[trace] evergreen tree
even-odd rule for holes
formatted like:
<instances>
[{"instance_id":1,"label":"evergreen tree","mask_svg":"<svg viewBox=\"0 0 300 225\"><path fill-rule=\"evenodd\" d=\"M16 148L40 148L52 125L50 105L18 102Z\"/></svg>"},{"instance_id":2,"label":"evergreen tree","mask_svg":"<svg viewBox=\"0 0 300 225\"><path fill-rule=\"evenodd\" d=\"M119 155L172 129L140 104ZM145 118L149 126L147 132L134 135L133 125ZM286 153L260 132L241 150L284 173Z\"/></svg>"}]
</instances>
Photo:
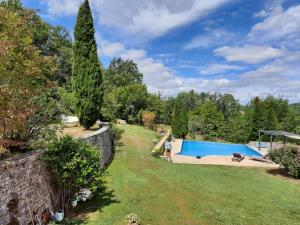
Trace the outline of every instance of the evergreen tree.
<instances>
[{"instance_id":1,"label":"evergreen tree","mask_svg":"<svg viewBox=\"0 0 300 225\"><path fill-rule=\"evenodd\" d=\"M181 133L181 137L184 138L185 138L188 133L188 115L186 109L182 109L181 112L180 117Z\"/></svg>"},{"instance_id":2,"label":"evergreen tree","mask_svg":"<svg viewBox=\"0 0 300 225\"><path fill-rule=\"evenodd\" d=\"M188 119L187 112L177 104L176 104L174 109L173 116L171 123L172 132L175 137L178 138L185 138L188 132Z\"/></svg>"},{"instance_id":3,"label":"evergreen tree","mask_svg":"<svg viewBox=\"0 0 300 225\"><path fill-rule=\"evenodd\" d=\"M263 105L259 97L255 97L252 101L251 103L252 113L252 139L254 139L254 140L258 137L258 133L257 132L261 129L266 129L264 126L266 113L265 113Z\"/></svg>"},{"instance_id":4,"label":"evergreen tree","mask_svg":"<svg viewBox=\"0 0 300 225\"><path fill-rule=\"evenodd\" d=\"M180 114L178 105L176 103L174 110L172 114L171 124L172 132L173 136L177 138L179 137L181 132L180 129Z\"/></svg>"},{"instance_id":5,"label":"evergreen tree","mask_svg":"<svg viewBox=\"0 0 300 225\"><path fill-rule=\"evenodd\" d=\"M264 126L264 129L269 130L275 130L277 129L279 125L278 124L278 120L275 113L273 109L272 108L266 111L266 118Z\"/></svg>"},{"instance_id":6,"label":"evergreen tree","mask_svg":"<svg viewBox=\"0 0 300 225\"><path fill-rule=\"evenodd\" d=\"M103 72L97 54L97 50L96 41L94 35L95 32L93 24L93 19L88 0L85 0L79 10L75 28L74 38L75 38L73 49L73 57L72 86L76 100L76 106L75 110L81 125L88 129L92 126L100 116L100 112L102 104L103 94L102 76Z\"/></svg>"}]
</instances>

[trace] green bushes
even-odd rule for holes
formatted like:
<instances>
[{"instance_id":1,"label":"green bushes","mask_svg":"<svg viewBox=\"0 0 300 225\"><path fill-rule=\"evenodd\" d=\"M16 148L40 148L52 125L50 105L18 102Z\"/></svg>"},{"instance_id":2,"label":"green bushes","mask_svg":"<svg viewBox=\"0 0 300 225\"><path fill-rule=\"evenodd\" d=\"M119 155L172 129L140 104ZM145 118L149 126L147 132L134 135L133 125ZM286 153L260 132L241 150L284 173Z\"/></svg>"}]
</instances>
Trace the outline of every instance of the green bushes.
<instances>
[{"instance_id":1,"label":"green bushes","mask_svg":"<svg viewBox=\"0 0 300 225\"><path fill-rule=\"evenodd\" d=\"M299 150L295 147L290 146L286 146L272 151L269 153L270 158L276 163L280 164L285 167L285 168L289 173L297 178L300 178L300 155Z\"/></svg>"},{"instance_id":2,"label":"green bushes","mask_svg":"<svg viewBox=\"0 0 300 225\"><path fill-rule=\"evenodd\" d=\"M119 128L114 124L113 123L109 123L109 126L112 132L113 136L113 138L116 143L121 140L122 136L122 135L124 132L124 130Z\"/></svg>"},{"instance_id":3,"label":"green bushes","mask_svg":"<svg viewBox=\"0 0 300 225\"><path fill-rule=\"evenodd\" d=\"M100 178L102 170L100 166L100 151L96 148L83 141L77 140L69 136L66 136L61 139L53 141L49 144L42 157L42 160L46 162L55 174L59 177L59 181L66 194L65 198L67 203L70 203L71 197L82 188L87 188L92 191L96 190L100 183Z\"/></svg>"}]
</instances>

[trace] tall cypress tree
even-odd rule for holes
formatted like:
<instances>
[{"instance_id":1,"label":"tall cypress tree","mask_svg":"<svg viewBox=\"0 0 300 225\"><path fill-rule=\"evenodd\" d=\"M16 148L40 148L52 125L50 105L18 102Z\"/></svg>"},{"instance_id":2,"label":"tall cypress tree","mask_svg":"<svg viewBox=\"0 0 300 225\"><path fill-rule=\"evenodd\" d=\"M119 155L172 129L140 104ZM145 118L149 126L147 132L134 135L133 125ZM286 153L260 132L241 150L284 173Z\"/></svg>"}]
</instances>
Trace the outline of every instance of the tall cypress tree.
<instances>
[{"instance_id":1,"label":"tall cypress tree","mask_svg":"<svg viewBox=\"0 0 300 225\"><path fill-rule=\"evenodd\" d=\"M176 104L174 109L173 116L171 123L172 133L176 138L185 138L188 132L188 118L186 110L181 107L177 104Z\"/></svg>"},{"instance_id":2,"label":"tall cypress tree","mask_svg":"<svg viewBox=\"0 0 300 225\"><path fill-rule=\"evenodd\" d=\"M93 24L93 19L88 0L85 0L79 10L76 23L74 35L75 39L73 49L72 85L72 86L76 99L76 106L75 110L81 125L88 129L92 126L100 116L100 112L103 99L103 91L102 78L103 72L97 54L97 48L96 41L94 36L95 32Z\"/></svg>"}]
</instances>

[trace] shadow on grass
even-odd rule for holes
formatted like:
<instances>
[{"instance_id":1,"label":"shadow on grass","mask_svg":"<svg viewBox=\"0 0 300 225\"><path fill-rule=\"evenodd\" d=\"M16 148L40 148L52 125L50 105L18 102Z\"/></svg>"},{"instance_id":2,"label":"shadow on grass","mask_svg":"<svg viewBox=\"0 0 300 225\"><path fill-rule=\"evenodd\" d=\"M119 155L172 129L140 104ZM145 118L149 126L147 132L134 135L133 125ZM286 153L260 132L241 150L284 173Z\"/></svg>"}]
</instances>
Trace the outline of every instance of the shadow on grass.
<instances>
[{"instance_id":1,"label":"shadow on grass","mask_svg":"<svg viewBox=\"0 0 300 225\"><path fill-rule=\"evenodd\" d=\"M71 210L67 219L61 224L68 225L83 225L87 223L86 219L88 214L90 213L97 212L95 211L101 212L104 207L113 204L120 203L120 202L116 197L113 190L112 189L108 189L107 186L106 182L102 182L102 184L97 191L92 199L86 202L80 202L76 208Z\"/></svg>"},{"instance_id":2,"label":"shadow on grass","mask_svg":"<svg viewBox=\"0 0 300 225\"><path fill-rule=\"evenodd\" d=\"M70 218L66 219L62 222L59 224L66 225L83 225L87 223L82 219L68 219Z\"/></svg>"},{"instance_id":3,"label":"shadow on grass","mask_svg":"<svg viewBox=\"0 0 300 225\"><path fill-rule=\"evenodd\" d=\"M116 148L117 146L120 147L125 146L125 144L123 142L119 141L115 143Z\"/></svg>"},{"instance_id":4,"label":"shadow on grass","mask_svg":"<svg viewBox=\"0 0 300 225\"><path fill-rule=\"evenodd\" d=\"M290 174L283 168L278 168L274 169L268 169L267 172L269 174L280 177L291 180L295 181L300 182L300 180L294 177Z\"/></svg>"}]
</instances>

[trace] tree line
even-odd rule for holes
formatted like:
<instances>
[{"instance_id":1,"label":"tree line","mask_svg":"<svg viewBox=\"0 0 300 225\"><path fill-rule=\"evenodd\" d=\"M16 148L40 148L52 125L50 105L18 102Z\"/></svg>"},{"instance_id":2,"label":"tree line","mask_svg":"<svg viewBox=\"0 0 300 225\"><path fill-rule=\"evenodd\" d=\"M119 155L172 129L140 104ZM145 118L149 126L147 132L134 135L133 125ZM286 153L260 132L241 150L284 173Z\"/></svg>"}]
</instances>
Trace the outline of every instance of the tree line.
<instances>
[{"instance_id":1,"label":"tree line","mask_svg":"<svg viewBox=\"0 0 300 225\"><path fill-rule=\"evenodd\" d=\"M105 121L114 121L118 119L123 119L132 124L144 124L151 128L156 124L162 124L171 125L175 137L188 137L195 138L200 137L211 140L219 139L241 143L257 139L257 133L258 129L297 131L297 116L289 105L287 100L270 96L263 99L258 97L254 98L245 106L241 105L231 94L185 92L173 97L164 97L159 94L149 93L146 86L143 82L143 75L134 61L120 58L113 59L107 69L103 67L97 55L97 48L94 36L93 18L87 0L80 9L75 28L74 42L67 30L60 26L52 26L44 22L35 11L23 7L19 0L1 0L0 5L0 45L1 49L0 54L1 59L0 68L0 134L1 140L21 142L26 144L45 136L43 132L49 128L48 124L57 123L61 114L76 114L84 127L89 128L99 119Z\"/></svg>"}]
</instances>

